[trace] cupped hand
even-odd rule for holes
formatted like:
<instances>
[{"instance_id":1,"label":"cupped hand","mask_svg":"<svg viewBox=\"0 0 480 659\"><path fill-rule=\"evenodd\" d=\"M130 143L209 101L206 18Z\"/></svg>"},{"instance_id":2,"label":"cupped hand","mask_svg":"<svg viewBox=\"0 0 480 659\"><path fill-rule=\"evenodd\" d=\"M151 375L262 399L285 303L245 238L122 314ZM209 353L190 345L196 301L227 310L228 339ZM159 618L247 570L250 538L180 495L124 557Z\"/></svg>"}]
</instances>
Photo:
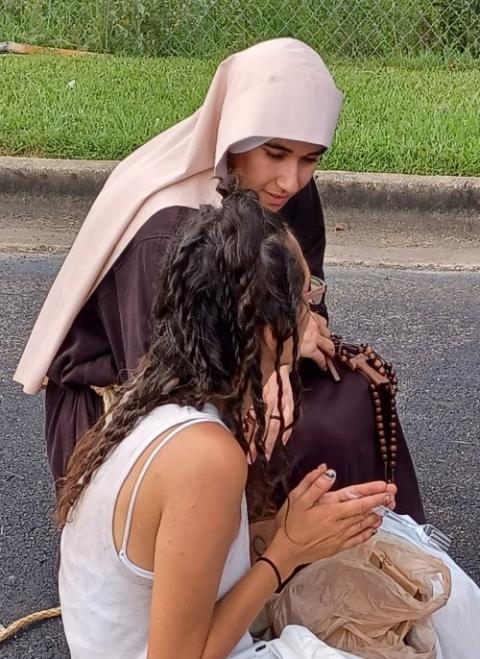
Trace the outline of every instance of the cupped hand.
<instances>
[{"instance_id":1,"label":"cupped hand","mask_svg":"<svg viewBox=\"0 0 480 659\"><path fill-rule=\"evenodd\" d=\"M276 441L279 435L281 423L280 412L278 405L278 397L279 387L277 379L277 373L274 371L264 386L263 393L263 397L267 407L265 417L266 426L265 443L265 451L267 459L270 459ZM279 370L282 386L282 409L285 429L282 436L282 441L285 445L291 436L294 411L294 407L293 394L290 379L290 372L288 366L281 366ZM257 456L256 448L251 440L250 442L250 449L247 458L250 464L254 462ZM249 415L250 430L249 437L253 439L255 428L255 418L252 409Z\"/></svg>"},{"instance_id":2,"label":"cupped hand","mask_svg":"<svg viewBox=\"0 0 480 659\"><path fill-rule=\"evenodd\" d=\"M374 512L374 508L384 505L389 506L392 501L393 494L387 490L387 484L383 482L383 486L369 484L363 491L375 490L375 493L366 493L358 498L344 500L341 495L321 504L319 503L331 488L335 480L335 473L324 465L309 473L291 493L277 516L278 529L271 546L274 553L278 551L286 553L291 569L332 555L345 549L357 546L370 538L382 524L382 518Z\"/></svg>"},{"instance_id":3,"label":"cupped hand","mask_svg":"<svg viewBox=\"0 0 480 659\"><path fill-rule=\"evenodd\" d=\"M323 370L327 370L326 357L334 358L335 350L334 345L330 338L331 334L326 321L324 317L314 312L310 311L307 325L304 331L300 348L300 353L302 357L311 359Z\"/></svg>"}]
</instances>

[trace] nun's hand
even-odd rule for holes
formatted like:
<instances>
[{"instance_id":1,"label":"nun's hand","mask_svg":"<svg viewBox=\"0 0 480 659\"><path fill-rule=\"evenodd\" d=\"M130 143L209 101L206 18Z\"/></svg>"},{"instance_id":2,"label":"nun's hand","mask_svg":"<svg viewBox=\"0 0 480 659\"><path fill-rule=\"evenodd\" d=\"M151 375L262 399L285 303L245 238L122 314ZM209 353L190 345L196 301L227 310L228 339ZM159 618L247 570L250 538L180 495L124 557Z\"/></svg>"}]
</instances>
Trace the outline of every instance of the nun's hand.
<instances>
[{"instance_id":1,"label":"nun's hand","mask_svg":"<svg viewBox=\"0 0 480 659\"><path fill-rule=\"evenodd\" d=\"M334 345L330 338L330 331L328 327L326 319L322 316L314 312L310 312L307 326L304 331L300 348L300 353L302 357L311 359L323 370L327 370L326 357L334 358L335 350Z\"/></svg>"},{"instance_id":2,"label":"nun's hand","mask_svg":"<svg viewBox=\"0 0 480 659\"><path fill-rule=\"evenodd\" d=\"M278 406L278 398L279 388L277 380L277 373L274 371L265 385L263 391L263 397L267 407L265 415L266 426L265 445L265 451L267 459L270 459L275 444L279 436L281 424L281 418ZM282 437L282 441L285 445L290 438L292 431L294 409L293 394L290 379L289 366L281 366L279 372L282 385L282 407L284 426L284 431ZM253 437L255 430L255 422L252 409L249 414L249 422L251 426L250 439L251 437L250 449L247 459L250 464L255 461L257 454L256 449L253 443Z\"/></svg>"}]
</instances>

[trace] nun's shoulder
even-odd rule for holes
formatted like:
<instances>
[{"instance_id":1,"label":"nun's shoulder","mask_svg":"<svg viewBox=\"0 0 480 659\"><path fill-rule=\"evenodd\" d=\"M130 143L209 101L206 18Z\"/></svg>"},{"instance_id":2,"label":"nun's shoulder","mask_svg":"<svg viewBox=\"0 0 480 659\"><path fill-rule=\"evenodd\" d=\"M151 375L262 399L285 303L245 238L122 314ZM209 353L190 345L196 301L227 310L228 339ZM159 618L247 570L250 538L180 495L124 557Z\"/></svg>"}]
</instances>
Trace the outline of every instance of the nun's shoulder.
<instances>
[{"instance_id":1,"label":"nun's shoulder","mask_svg":"<svg viewBox=\"0 0 480 659\"><path fill-rule=\"evenodd\" d=\"M171 206L160 210L155 213L145 222L131 241L130 245L136 245L142 242L156 237L167 238L175 234L179 229L183 223L193 218L198 210L189 208L182 206Z\"/></svg>"},{"instance_id":2,"label":"nun's shoulder","mask_svg":"<svg viewBox=\"0 0 480 659\"><path fill-rule=\"evenodd\" d=\"M152 252L154 255L158 249L163 249L168 242L181 228L182 224L192 218L199 211L194 209L181 206L173 206L159 210L153 214L141 227L126 247L113 266L112 268L115 272L143 252Z\"/></svg>"}]
</instances>

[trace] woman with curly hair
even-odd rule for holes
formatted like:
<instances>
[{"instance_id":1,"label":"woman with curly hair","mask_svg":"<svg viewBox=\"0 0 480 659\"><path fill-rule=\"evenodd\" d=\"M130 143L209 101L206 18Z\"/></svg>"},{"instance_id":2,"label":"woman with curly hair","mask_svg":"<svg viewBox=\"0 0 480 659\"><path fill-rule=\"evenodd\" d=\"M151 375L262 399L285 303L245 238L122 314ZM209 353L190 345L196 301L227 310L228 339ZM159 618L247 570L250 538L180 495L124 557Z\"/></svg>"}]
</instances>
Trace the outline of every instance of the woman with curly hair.
<instances>
[{"instance_id":1,"label":"woman with curly hair","mask_svg":"<svg viewBox=\"0 0 480 659\"><path fill-rule=\"evenodd\" d=\"M118 392L111 410L76 445L59 495L58 516L63 527L59 581L63 623L73 659L112 657L116 659L167 658L183 659L241 657L283 656L278 649L270 655L268 643L255 644L248 629L268 598L297 567L367 541L382 523L373 508L394 503L395 487L380 481L359 487L357 500L328 493L335 476L324 464L309 474L291 494L278 516L278 529L261 558L251 568L246 497L247 455L253 445L258 456L251 470L251 499L256 510L268 510L273 495L289 474L284 448L275 451L275 467L266 459L264 383L273 376L278 382L281 408L281 367L291 371L294 392L299 384L296 369L299 346L311 311L303 300L311 277L297 241L276 215L260 208L254 194L237 192L227 197L220 208L203 206L170 247L161 274L151 322L151 345L136 374ZM322 650L327 647L304 629L307 645ZM255 410L256 427L245 424L246 411ZM307 656L299 644L297 657ZM333 649L325 657L341 657Z\"/></svg>"}]
</instances>

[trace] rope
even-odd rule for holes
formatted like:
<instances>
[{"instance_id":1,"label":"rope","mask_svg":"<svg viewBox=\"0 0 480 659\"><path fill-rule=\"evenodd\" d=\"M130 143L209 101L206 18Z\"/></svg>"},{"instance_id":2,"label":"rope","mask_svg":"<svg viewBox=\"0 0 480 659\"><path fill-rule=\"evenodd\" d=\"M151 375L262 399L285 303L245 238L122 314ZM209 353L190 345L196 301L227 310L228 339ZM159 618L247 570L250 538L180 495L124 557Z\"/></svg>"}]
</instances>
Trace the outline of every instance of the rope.
<instances>
[{"instance_id":1,"label":"rope","mask_svg":"<svg viewBox=\"0 0 480 659\"><path fill-rule=\"evenodd\" d=\"M33 613L17 620L4 629L0 630L0 644L16 634L24 628L35 623L57 617L61 615L61 611L60 607L43 610Z\"/></svg>"}]
</instances>

